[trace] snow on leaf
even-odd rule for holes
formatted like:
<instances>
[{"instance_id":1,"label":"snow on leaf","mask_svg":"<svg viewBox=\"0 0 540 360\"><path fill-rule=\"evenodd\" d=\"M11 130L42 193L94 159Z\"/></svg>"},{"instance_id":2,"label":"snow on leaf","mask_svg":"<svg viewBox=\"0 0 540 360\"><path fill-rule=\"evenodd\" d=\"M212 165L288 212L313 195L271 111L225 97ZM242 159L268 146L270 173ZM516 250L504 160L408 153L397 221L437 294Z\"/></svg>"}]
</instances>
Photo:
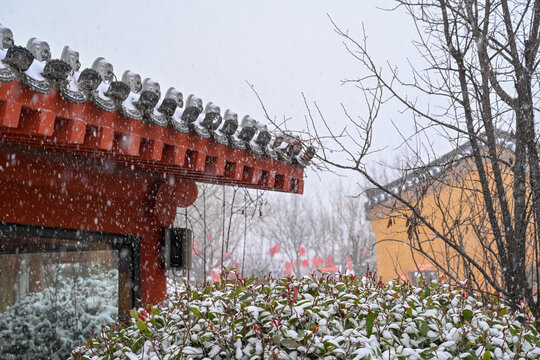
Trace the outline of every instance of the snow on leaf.
<instances>
[{"instance_id":1,"label":"snow on leaf","mask_svg":"<svg viewBox=\"0 0 540 360\"><path fill-rule=\"evenodd\" d=\"M149 329L141 334L135 315L131 326L124 328L111 328L76 350L81 357L103 359L110 354L134 353L139 359L169 359L178 358L201 359L388 359L511 359L515 358L534 359L540 356L539 337L529 316L510 311L505 305L489 306L470 296L462 297L462 289L454 289L444 284L426 284L419 288L400 283L381 284L373 278L362 279L345 276L323 278L312 276L299 279L293 277L276 279L237 279L199 285L176 284L165 302L148 310L151 316L145 323Z\"/></svg>"}]
</instances>

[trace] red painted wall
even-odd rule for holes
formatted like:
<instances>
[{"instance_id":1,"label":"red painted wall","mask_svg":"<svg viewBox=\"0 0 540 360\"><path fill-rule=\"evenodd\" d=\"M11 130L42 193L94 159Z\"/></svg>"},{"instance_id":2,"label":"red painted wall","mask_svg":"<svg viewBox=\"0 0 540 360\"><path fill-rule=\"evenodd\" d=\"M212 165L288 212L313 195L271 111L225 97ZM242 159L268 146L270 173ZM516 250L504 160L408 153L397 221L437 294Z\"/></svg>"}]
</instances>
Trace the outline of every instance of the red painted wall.
<instances>
[{"instance_id":1,"label":"red painted wall","mask_svg":"<svg viewBox=\"0 0 540 360\"><path fill-rule=\"evenodd\" d=\"M143 304L155 303L163 300L166 292L165 270L160 255L162 228L172 225L176 212L176 208L191 205L197 197L197 188L194 181L131 169L90 159L82 159L71 155L56 153L49 150L37 149L0 142L0 221L4 222L122 234L138 235L141 239L141 291Z\"/></svg>"}]
</instances>

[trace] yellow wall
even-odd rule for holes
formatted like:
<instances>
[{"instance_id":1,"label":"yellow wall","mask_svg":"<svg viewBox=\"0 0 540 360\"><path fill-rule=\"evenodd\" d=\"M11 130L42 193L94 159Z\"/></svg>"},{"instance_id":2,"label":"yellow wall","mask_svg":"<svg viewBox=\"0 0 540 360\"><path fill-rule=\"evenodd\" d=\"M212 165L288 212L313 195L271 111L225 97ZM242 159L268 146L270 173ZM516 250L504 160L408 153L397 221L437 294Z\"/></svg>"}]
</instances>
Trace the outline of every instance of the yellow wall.
<instances>
[{"instance_id":1,"label":"yellow wall","mask_svg":"<svg viewBox=\"0 0 540 360\"><path fill-rule=\"evenodd\" d=\"M492 238L480 191L480 186L477 173L473 170L471 161L462 163L457 169L453 169L451 174L447 172L441 181L423 191L422 184L402 195L417 205L423 215L432 223L438 231L452 235L452 240L465 249L467 254L484 268L488 269L489 275L500 284L501 278L496 256L492 251L496 251L495 243L490 247L481 247L478 236L488 240ZM412 211L393 201L388 201L377 205L367 213L377 240L377 273L386 281L400 277L412 280L410 273L418 268L424 269L435 268L432 261L410 247L411 241L408 234L412 222L411 217ZM433 259L448 268L456 280L463 280L470 276L479 288L487 290L492 289L477 269L465 266L461 256L439 238L435 237L432 231L419 224L414 228L423 247ZM507 190L507 198L511 199L511 176L505 175ZM417 242L413 241L414 246L418 246Z\"/></svg>"}]
</instances>

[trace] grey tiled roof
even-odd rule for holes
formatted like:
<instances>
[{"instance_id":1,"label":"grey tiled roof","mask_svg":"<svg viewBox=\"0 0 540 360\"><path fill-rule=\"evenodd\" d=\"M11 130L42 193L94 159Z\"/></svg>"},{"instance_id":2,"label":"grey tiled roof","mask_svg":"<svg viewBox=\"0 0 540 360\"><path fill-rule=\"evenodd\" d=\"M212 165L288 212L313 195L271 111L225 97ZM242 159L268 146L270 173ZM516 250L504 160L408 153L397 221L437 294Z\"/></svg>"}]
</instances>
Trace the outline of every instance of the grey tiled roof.
<instances>
[{"instance_id":1,"label":"grey tiled roof","mask_svg":"<svg viewBox=\"0 0 540 360\"><path fill-rule=\"evenodd\" d=\"M391 193L398 195L442 174L462 161L471 157L472 153L472 148L469 140L464 144L457 147L425 165L409 171L403 176L393 181L388 183L383 187ZM378 188L370 188L365 191L368 200L364 207L369 210L373 208L378 204L383 203L392 198L390 194ZM515 147L514 135L505 131L497 130L498 140L498 144L501 149L514 151Z\"/></svg>"},{"instance_id":2,"label":"grey tiled roof","mask_svg":"<svg viewBox=\"0 0 540 360\"><path fill-rule=\"evenodd\" d=\"M275 160L294 164L304 169L313 158L315 151L313 147L304 145L297 136L278 132L271 134L266 125L247 115L239 122L238 115L229 109L222 115L220 107L210 102L203 106L203 101L193 94L184 99L183 93L170 86L163 97L160 84L149 78L143 80L139 74L126 70L120 80L115 76L113 65L102 57L96 58L91 67L83 69L79 61L79 53L68 46L65 47L59 59L53 59L47 42L32 37L24 47L14 45L12 30L0 25L0 82L20 81L36 93L45 94L49 93L53 87L59 89L63 98L77 104L92 102L103 111L108 112L118 111L124 116L133 120L145 122L164 127L170 127L179 132L193 132L203 138L211 138L218 143L238 149L250 151L257 155L270 157Z\"/></svg>"}]
</instances>

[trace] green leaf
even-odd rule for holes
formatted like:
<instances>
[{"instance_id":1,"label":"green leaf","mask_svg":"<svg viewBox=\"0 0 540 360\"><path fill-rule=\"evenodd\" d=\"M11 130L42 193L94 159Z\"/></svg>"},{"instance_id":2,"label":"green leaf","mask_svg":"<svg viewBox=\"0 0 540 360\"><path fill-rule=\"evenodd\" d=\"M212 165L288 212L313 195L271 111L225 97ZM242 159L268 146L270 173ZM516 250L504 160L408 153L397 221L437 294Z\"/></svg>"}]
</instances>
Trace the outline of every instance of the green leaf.
<instances>
[{"instance_id":1,"label":"green leaf","mask_svg":"<svg viewBox=\"0 0 540 360\"><path fill-rule=\"evenodd\" d=\"M426 287L426 288L424 292L424 298L428 298L431 294L431 289L430 287Z\"/></svg>"},{"instance_id":2,"label":"green leaf","mask_svg":"<svg viewBox=\"0 0 540 360\"><path fill-rule=\"evenodd\" d=\"M136 341L131 347L131 350L135 353L137 353L142 347L145 341L143 337L142 337Z\"/></svg>"},{"instance_id":3,"label":"green leaf","mask_svg":"<svg viewBox=\"0 0 540 360\"><path fill-rule=\"evenodd\" d=\"M482 360L490 360L491 358L491 352L488 350L487 349L482 358Z\"/></svg>"},{"instance_id":4,"label":"green leaf","mask_svg":"<svg viewBox=\"0 0 540 360\"><path fill-rule=\"evenodd\" d=\"M428 335L427 334L429 330L429 326L427 322L427 321L424 320L420 327L420 335L424 337Z\"/></svg>"},{"instance_id":5,"label":"green leaf","mask_svg":"<svg viewBox=\"0 0 540 360\"><path fill-rule=\"evenodd\" d=\"M163 319L159 318L155 318L155 320L153 324L158 328L163 328L165 325L165 323Z\"/></svg>"},{"instance_id":6,"label":"green leaf","mask_svg":"<svg viewBox=\"0 0 540 360\"><path fill-rule=\"evenodd\" d=\"M135 319L139 319L139 317L138 313L136 309L132 309L130 312L130 316Z\"/></svg>"},{"instance_id":7,"label":"green leaf","mask_svg":"<svg viewBox=\"0 0 540 360\"><path fill-rule=\"evenodd\" d=\"M147 326L144 322L139 319L140 320L136 320L136 325L138 329L142 332L146 331L150 331L149 330Z\"/></svg>"},{"instance_id":8,"label":"green leaf","mask_svg":"<svg viewBox=\"0 0 540 360\"><path fill-rule=\"evenodd\" d=\"M472 320L473 314L472 310L468 309L463 309L462 314L464 320L468 322L470 322Z\"/></svg>"},{"instance_id":9,"label":"green leaf","mask_svg":"<svg viewBox=\"0 0 540 360\"><path fill-rule=\"evenodd\" d=\"M196 307L192 307L190 308L194 315L199 318L202 319L203 319L203 316L199 309L195 308Z\"/></svg>"},{"instance_id":10,"label":"green leaf","mask_svg":"<svg viewBox=\"0 0 540 360\"><path fill-rule=\"evenodd\" d=\"M199 300L199 295L197 291L193 291L192 296L193 296L193 300Z\"/></svg>"},{"instance_id":11,"label":"green leaf","mask_svg":"<svg viewBox=\"0 0 540 360\"><path fill-rule=\"evenodd\" d=\"M369 312L366 318L366 325L367 337L370 337L372 333L374 320L375 319L375 315L373 312Z\"/></svg>"},{"instance_id":12,"label":"green leaf","mask_svg":"<svg viewBox=\"0 0 540 360\"><path fill-rule=\"evenodd\" d=\"M299 343L292 339L286 338L281 341L281 345L289 349L295 349L299 347L300 345Z\"/></svg>"}]
</instances>

